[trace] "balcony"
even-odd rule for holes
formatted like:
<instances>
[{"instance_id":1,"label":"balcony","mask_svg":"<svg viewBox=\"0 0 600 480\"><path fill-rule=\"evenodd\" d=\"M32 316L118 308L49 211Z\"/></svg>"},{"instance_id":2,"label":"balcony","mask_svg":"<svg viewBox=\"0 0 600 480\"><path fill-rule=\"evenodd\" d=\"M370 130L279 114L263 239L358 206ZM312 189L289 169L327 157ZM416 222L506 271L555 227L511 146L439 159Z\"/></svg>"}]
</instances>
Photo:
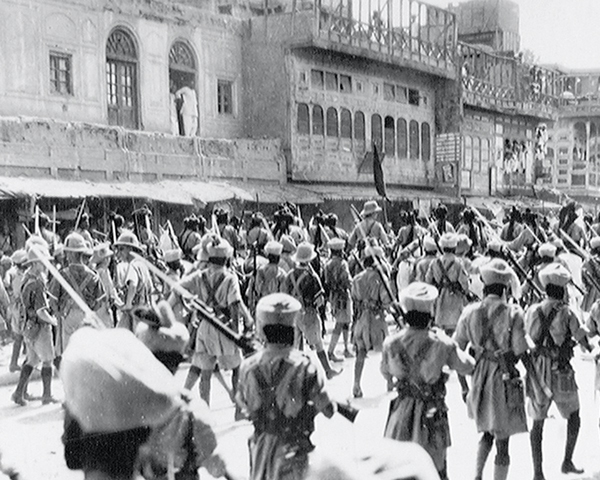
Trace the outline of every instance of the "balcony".
<instances>
[{"instance_id":1,"label":"balcony","mask_svg":"<svg viewBox=\"0 0 600 480\"><path fill-rule=\"evenodd\" d=\"M478 47L458 42L458 53L461 63L461 81L463 92L463 100L465 104L494 110L505 113L526 115L549 119L556 117L559 100L558 95L560 86L558 72L531 65L526 64L515 58L498 55Z\"/></svg>"},{"instance_id":2,"label":"balcony","mask_svg":"<svg viewBox=\"0 0 600 480\"><path fill-rule=\"evenodd\" d=\"M596 116L600 116L600 95L587 95L584 97L569 99L561 99L560 104L560 115L564 118L572 118Z\"/></svg>"},{"instance_id":3,"label":"balcony","mask_svg":"<svg viewBox=\"0 0 600 480\"><path fill-rule=\"evenodd\" d=\"M252 19L252 27L255 32L263 26L271 40L274 36L296 48L313 47L370 59L443 77L453 79L457 77L455 58L456 46L456 27L454 14L415 0L399 0L377 4L368 0L318 0L314 3L298 4L295 11L272 14L267 17L256 17Z\"/></svg>"}]
</instances>

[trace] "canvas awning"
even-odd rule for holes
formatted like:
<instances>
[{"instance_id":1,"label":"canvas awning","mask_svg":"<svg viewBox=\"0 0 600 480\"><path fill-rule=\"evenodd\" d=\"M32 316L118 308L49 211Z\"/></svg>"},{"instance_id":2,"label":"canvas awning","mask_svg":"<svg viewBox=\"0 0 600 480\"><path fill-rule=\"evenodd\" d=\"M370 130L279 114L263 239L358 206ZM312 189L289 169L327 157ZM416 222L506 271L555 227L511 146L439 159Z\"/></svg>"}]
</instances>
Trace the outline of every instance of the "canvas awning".
<instances>
[{"instance_id":1,"label":"canvas awning","mask_svg":"<svg viewBox=\"0 0 600 480\"><path fill-rule=\"evenodd\" d=\"M307 187L290 184L281 184L250 182L229 182L230 185L238 188L246 192L252 196L251 200L259 203L280 204L288 201L297 204L318 204L323 203L323 195L315 193Z\"/></svg>"},{"instance_id":2,"label":"canvas awning","mask_svg":"<svg viewBox=\"0 0 600 480\"><path fill-rule=\"evenodd\" d=\"M76 199L90 197L125 198L136 198L152 200L167 203L186 205L204 204L233 199L253 200L252 196L247 192L236 187L218 183L194 181L180 181L166 180L155 182L92 182L86 181L14 177L0 177L0 197L5 199L29 197L70 198Z\"/></svg>"},{"instance_id":3,"label":"canvas awning","mask_svg":"<svg viewBox=\"0 0 600 480\"><path fill-rule=\"evenodd\" d=\"M319 195L328 200L360 200L379 199L374 186L365 184L344 185L334 184L308 184L301 187L305 189ZM387 186L388 199L398 201L403 200L407 201L428 200L448 201L453 200L459 202L460 200L432 190L422 190Z\"/></svg>"}]
</instances>

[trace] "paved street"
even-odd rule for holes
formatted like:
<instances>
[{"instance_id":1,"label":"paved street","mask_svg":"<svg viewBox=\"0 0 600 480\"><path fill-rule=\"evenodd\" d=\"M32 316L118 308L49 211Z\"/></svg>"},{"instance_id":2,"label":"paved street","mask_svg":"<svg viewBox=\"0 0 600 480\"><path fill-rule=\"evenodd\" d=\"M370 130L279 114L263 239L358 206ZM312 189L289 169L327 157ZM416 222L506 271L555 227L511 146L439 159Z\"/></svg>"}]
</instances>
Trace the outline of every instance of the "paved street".
<instances>
[{"instance_id":1,"label":"paved street","mask_svg":"<svg viewBox=\"0 0 600 480\"><path fill-rule=\"evenodd\" d=\"M42 406L37 401L24 408L14 406L9 399L13 386L0 387L0 448L22 468L28 479L83 479L81 472L70 472L64 464L60 439L62 431L62 414L60 406ZM353 402L362 409L354 426L338 415L333 419L319 418L313 440L319 449L332 453L342 449L348 452L360 450L361 446L381 436L387 412L384 381L378 371L380 354L371 354L366 367L363 388L366 398ZM585 476L561 475L559 471L564 445L566 422L559 418L556 410L552 410L553 417L546 422L544 447L546 476L548 480L593 478L594 472L600 479L600 464L597 411L598 407L593 394L593 365L591 361L578 358L576 363L582 403L582 429L574 461L586 469ZM451 376L448 386L448 397L453 445L449 451L449 474L452 479L471 479L478 436L473 423L467 417L456 378ZM247 478L247 457L246 440L251 431L249 422L233 422L233 409L222 387L214 380L213 389L213 409L222 451L234 475L239 479ZM510 480L532 478L528 436L522 433L512 438L510 448L512 459ZM353 360L346 360L343 374L331 381L330 386L333 395L339 399L347 398L351 390ZM29 388L31 394L41 394L41 383L35 380ZM493 478L493 453L485 472L485 479ZM62 396L59 380L55 380L56 397ZM183 384L186 372L180 371L178 376ZM210 478L206 473L202 478Z\"/></svg>"}]
</instances>

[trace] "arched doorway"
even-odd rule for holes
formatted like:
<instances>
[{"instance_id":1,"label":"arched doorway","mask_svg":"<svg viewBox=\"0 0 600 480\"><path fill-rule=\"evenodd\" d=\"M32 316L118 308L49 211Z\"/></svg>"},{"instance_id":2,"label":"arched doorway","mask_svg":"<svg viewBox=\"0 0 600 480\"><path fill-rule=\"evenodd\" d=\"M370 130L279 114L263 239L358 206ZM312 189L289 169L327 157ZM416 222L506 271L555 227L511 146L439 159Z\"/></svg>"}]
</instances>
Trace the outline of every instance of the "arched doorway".
<instances>
[{"instance_id":1,"label":"arched doorway","mask_svg":"<svg viewBox=\"0 0 600 480\"><path fill-rule=\"evenodd\" d=\"M108 121L110 125L117 125L134 129L139 127L138 96L137 50L132 35L119 26L112 31L107 41L106 50L107 91L108 99Z\"/></svg>"},{"instance_id":2,"label":"arched doorway","mask_svg":"<svg viewBox=\"0 0 600 480\"><path fill-rule=\"evenodd\" d=\"M173 134L186 135L186 128L185 124L188 124L187 130L187 134L196 134L197 126L198 109L196 91L196 64L192 50L184 41L175 41L172 46L169 53L169 71L170 91L174 105L170 106L176 110L171 112L171 129ZM195 113L195 129L189 126L191 113ZM187 100L187 105L183 105Z\"/></svg>"}]
</instances>

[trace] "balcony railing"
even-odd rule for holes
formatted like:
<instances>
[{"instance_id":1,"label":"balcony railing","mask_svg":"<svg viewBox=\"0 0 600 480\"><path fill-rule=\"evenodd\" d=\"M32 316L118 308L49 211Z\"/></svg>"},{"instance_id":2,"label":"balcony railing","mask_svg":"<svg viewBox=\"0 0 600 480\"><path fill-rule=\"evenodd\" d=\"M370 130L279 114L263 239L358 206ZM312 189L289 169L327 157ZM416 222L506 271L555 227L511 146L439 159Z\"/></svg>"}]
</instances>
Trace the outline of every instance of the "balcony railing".
<instances>
[{"instance_id":1,"label":"balcony railing","mask_svg":"<svg viewBox=\"0 0 600 480\"><path fill-rule=\"evenodd\" d=\"M394 2L382 2L379 7L368 0L332 0L321 0L315 4L316 26L316 34L318 38L342 45L388 56L391 62L411 62L414 69L420 64L437 70L441 75L455 77L456 28L454 15L447 11L413 0L398 0Z\"/></svg>"},{"instance_id":2,"label":"balcony railing","mask_svg":"<svg viewBox=\"0 0 600 480\"><path fill-rule=\"evenodd\" d=\"M498 55L477 47L459 42L458 47L458 53L461 63L461 77L465 102L486 106L552 116L559 104L560 77L558 72L533 65L527 64L516 58Z\"/></svg>"}]
</instances>

